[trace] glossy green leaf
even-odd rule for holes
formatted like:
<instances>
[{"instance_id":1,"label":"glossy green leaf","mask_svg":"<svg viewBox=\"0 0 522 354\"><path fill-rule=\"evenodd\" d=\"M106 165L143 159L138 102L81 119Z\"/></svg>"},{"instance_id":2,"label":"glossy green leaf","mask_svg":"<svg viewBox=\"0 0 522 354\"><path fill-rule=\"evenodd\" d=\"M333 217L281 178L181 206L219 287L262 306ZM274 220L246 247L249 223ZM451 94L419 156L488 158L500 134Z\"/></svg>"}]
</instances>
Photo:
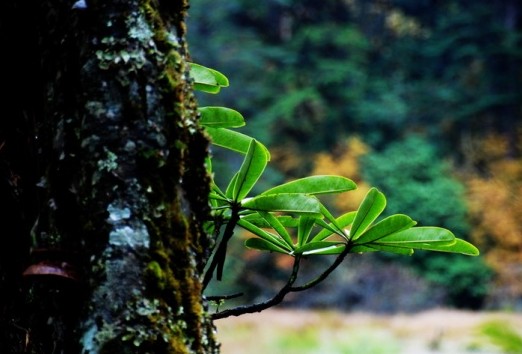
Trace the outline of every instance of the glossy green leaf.
<instances>
[{"instance_id":1,"label":"glossy green leaf","mask_svg":"<svg viewBox=\"0 0 522 354\"><path fill-rule=\"evenodd\" d=\"M284 249L273 243L264 239L258 238L250 238L245 241L245 246L248 248L264 251L275 252L287 254L291 254L288 250Z\"/></svg>"},{"instance_id":2,"label":"glossy green leaf","mask_svg":"<svg viewBox=\"0 0 522 354\"><path fill-rule=\"evenodd\" d=\"M209 201L210 205L212 208L216 208L220 207L220 203L222 202L218 201L218 199L213 199L210 195L209 197Z\"/></svg>"},{"instance_id":3,"label":"glossy green leaf","mask_svg":"<svg viewBox=\"0 0 522 354\"><path fill-rule=\"evenodd\" d=\"M340 254L344 252L346 248L346 244L342 243L338 243L337 245L333 245L329 247L324 248L311 251L303 252L303 255L312 255L310 254L317 255L336 255Z\"/></svg>"},{"instance_id":4,"label":"glossy green leaf","mask_svg":"<svg viewBox=\"0 0 522 354\"><path fill-rule=\"evenodd\" d=\"M412 248L416 248L429 243L453 244L455 241L455 236L447 229L436 227L416 227L401 231L379 239L376 243L383 244L390 244Z\"/></svg>"},{"instance_id":5,"label":"glossy green leaf","mask_svg":"<svg viewBox=\"0 0 522 354\"><path fill-rule=\"evenodd\" d=\"M343 229L339 226L336 219L324 205L321 205L321 212L324 217L329 221L330 221L330 225L334 228L339 232Z\"/></svg>"},{"instance_id":6,"label":"glossy green leaf","mask_svg":"<svg viewBox=\"0 0 522 354\"><path fill-rule=\"evenodd\" d=\"M314 237L312 241L321 241L329 237L334 234L331 229L339 229L343 230L343 238L345 234L344 229L349 227L352 224L357 212L353 211L342 215L336 219L334 219L336 226L333 228L332 224L330 229L326 229L326 228L322 230ZM324 216L324 209L323 214Z\"/></svg>"},{"instance_id":7,"label":"glossy green leaf","mask_svg":"<svg viewBox=\"0 0 522 354\"><path fill-rule=\"evenodd\" d=\"M304 245L295 249L294 254L302 254L306 255L317 254L332 254L341 253L345 246L345 243L341 242L320 241L318 242L311 242ZM329 252L335 252L333 253L327 253Z\"/></svg>"},{"instance_id":8,"label":"glossy green leaf","mask_svg":"<svg viewBox=\"0 0 522 354\"><path fill-rule=\"evenodd\" d=\"M215 181L211 181L211 191L209 194L209 198L211 205L215 208L223 206L227 204L228 204L228 199L226 196L214 182Z\"/></svg>"},{"instance_id":9,"label":"glossy green leaf","mask_svg":"<svg viewBox=\"0 0 522 354\"><path fill-rule=\"evenodd\" d=\"M232 200L234 197L234 188L238 177L238 173L235 173L228 185L225 192L225 195L227 198Z\"/></svg>"},{"instance_id":10,"label":"glossy green leaf","mask_svg":"<svg viewBox=\"0 0 522 354\"><path fill-rule=\"evenodd\" d=\"M339 231L334 227L330 224L329 224L324 220L320 218L315 218L317 219L314 219L317 226L323 229L323 230L319 231L328 234L325 238L329 238L327 237L334 234L339 235Z\"/></svg>"},{"instance_id":11,"label":"glossy green leaf","mask_svg":"<svg viewBox=\"0 0 522 354\"><path fill-rule=\"evenodd\" d=\"M236 128L244 126L245 122L243 117L240 113L235 110L229 108L223 107L199 107L200 116L200 124L201 124L207 127L222 128Z\"/></svg>"},{"instance_id":12,"label":"glossy green leaf","mask_svg":"<svg viewBox=\"0 0 522 354\"><path fill-rule=\"evenodd\" d=\"M271 228L273 228L281 237L288 245L289 247L293 248L293 243L292 239L290 235L286 229L279 220L278 218L271 213L264 211L259 211L258 213L267 221Z\"/></svg>"},{"instance_id":13,"label":"glossy green leaf","mask_svg":"<svg viewBox=\"0 0 522 354\"><path fill-rule=\"evenodd\" d=\"M289 251L293 251L293 247L289 246L285 241L278 236L268 232L254 225L243 219L240 219L237 224L238 225L254 234L271 243L281 248Z\"/></svg>"},{"instance_id":14,"label":"glossy green leaf","mask_svg":"<svg viewBox=\"0 0 522 354\"><path fill-rule=\"evenodd\" d=\"M375 188L371 188L365 197L358 209L350 231L350 239L355 240L371 225L382 212L386 205L386 200L383 194Z\"/></svg>"},{"instance_id":15,"label":"glossy green leaf","mask_svg":"<svg viewBox=\"0 0 522 354\"><path fill-rule=\"evenodd\" d=\"M301 194L278 194L276 195L263 195L248 199L243 200L242 203L243 208L259 211L277 211L301 214L310 214L320 217L321 204L315 197Z\"/></svg>"},{"instance_id":16,"label":"glossy green leaf","mask_svg":"<svg viewBox=\"0 0 522 354\"><path fill-rule=\"evenodd\" d=\"M309 236L317 218L312 217L304 215L302 215L299 219L298 235L298 239L297 244L299 247L303 245L305 243Z\"/></svg>"},{"instance_id":17,"label":"glossy green leaf","mask_svg":"<svg viewBox=\"0 0 522 354\"><path fill-rule=\"evenodd\" d=\"M248 153L248 149L253 138L244 134L229 129L223 128L218 128L206 127L205 129L211 139L213 144L224 148L244 154ZM270 155L268 150L265 146L261 144L267 156L268 160L270 160Z\"/></svg>"},{"instance_id":18,"label":"glossy green leaf","mask_svg":"<svg viewBox=\"0 0 522 354\"><path fill-rule=\"evenodd\" d=\"M195 83L208 84L206 85L218 86L218 83L213 72L208 68L199 64L193 63L189 63L190 69L190 76L194 81Z\"/></svg>"},{"instance_id":19,"label":"glossy green leaf","mask_svg":"<svg viewBox=\"0 0 522 354\"><path fill-rule=\"evenodd\" d=\"M220 86L215 85L211 85L199 83L194 83L193 88L194 86L194 90L212 94L216 94L220 92L221 88Z\"/></svg>"},{"instance_id":20,"label":"glossy green leaf","mask_svg":"<svg viewBox=\"0 0 522 354\"><path fill-rule=\"evenodd\" d=\"M411 256L415 252L410 248L400 247L396 247L387 245L373 244L366 244L364 245L357 245L351 248L349 253L361 253L374 252L381 251L395 254Z\"/></svg>"},{"instance_id":21,"label":"glossy green leaf","mask_svg":"<svg viewBox=\"0 0 522 354\"><path fill-rule=\"evenodd\" d=\"M227 201L227 199L219 194L214 192L210 192L209 194L209 198L211 199L218 200Z\"/></svg>"},{"instance_id":22,"label":"glossy green leaf","mask_svg":"<svg viewBox=\"0 0 522 354\"><path fill-rule=\"evenodd\" d=\"M471 256L477 256L481 253L475 246L468 242L462 239L456 238L454 244L450 245L442 245L433 249L429 249L436 251L445 252L458 253Z\"/></svg>"},{"instance_id":23,"label":"glossy green leaf","mask_svg":"<svg viewBox=\"0 0 522 354\"><path fill-rule=\"evenodd\" d=\"M391 245L394 247L404 247L422 250L431 251L435 251L453 253L459 253L472 256L476 256L480 254L477 248L471 244L463 240L455 238L454 240L450 241L419 242L404 243L396 244L381 244L377 243L377 245ZM369 244L370 246L374 246L376 244Z\"/></svg>"},{"instance_id":24,"label":"glossy green leaf","mask_svg":"<svg viewBox=\"0 0 522 354\"><path fill-rule=\"evenodd\" d=\"M272 226L258 213L256 212L242 218L259 227L264 228L269 228ZM297 228L299 224L299 219L293 217L288 215L274 215L284 227Z\"/></svg>"},{"instance_id":25,"label":"glossy green leaf","mask_svg":"<svg viewBox=\"0 0 522 354\"><path fill-rule=\"evenodd\" d=\"M456 243L456 239L445 241L419 242L412 242L390 243L381 243L378 241L374 243L365 244L371 246L378 245L382 245L394 247L400 247L416 249L423 250L430 250L434 251L446 249L451 246L452 246Z\"/></svg>"},{"instance_id":26,"label":"glossy green leaf","mask_svg":"<svg viewBox=\"0 0 522 354\"><path fill-rule=\"evenodd\" d=\"M268 162L268 158L262 145L253 139L250 144L249 149L238 172L233 192L233 200L239 201L246 197L260 177L264 171Z\"/></svg>"},{"instance_id":27,"label":"glossy green leaf","mask_svg":"<svg viewBox=\"0 0 522 354\"><path fill-rule=\"evenodd\" d=\"M285 193L300 193L317 195L318 194L340 193L356 189L356 184L351 180L341 176L323 175L318 175L299 179L274 187L262 193L262 195Z\"/></svg>"},{"instance_id":28,"label":"glossy green leaf","mask_svg":"<svg viewBox=\"0 0 522 354\"><path fill-rule=\"evenodd\" d=\"M409 229L403 230L384 237L372 242L354 246L351 252L367 252L373 249L383 251L401 254L411 254L413 249L466 254L465 255L477 256L479 252L475 246L466 241L456 238L449 230L436 227L415 227Z\"/></svg>"},{"instance_id":29,"label":"glossy green leaf","mask_svg":"<svg viewBox=\"0 0 522 354\"><path fill-rule=\"evenodd\" d=\"M321 214L330 222L329 226L331 227L327 229L332 229L336 230L333 233L337 234L344 238L346 238L345 230L343 228L340 224L338 224L337 220L324 205L321 204Z\"/></svg>"},{"instance_id":30,"label":"glossy green leaf","mask_svg":"<svg viewBox=\"0 0 522 354\"><path fill-rule=\"evenodd\" d=\"M388 217L384 219L372 226L363 233L355 242L355 244L360 244L372 242L400 231L413 227L417 223L408 216L401 214L397 214Z\"/></svg>"},{"instance_id":31,"label":"glossy green leaf","mask_svg":"<svg viewBox=\"0 0 522 354\"><path fill-rule=\"evenodd\" d=\"M211 182L211 191L223 197L226 197L226 194L222 192L220 188L215 184L213 180Z\"/></svg>"},{"instance_id":32,"label":"glossy green leaf","mask_svg":"<svg viewBox=\"0 0 522 354\"><path fill-rule=\"evenodd\" d=\"M216 70L194 63L189 63L190 67L190 75L194 82L194 89L209 93L215 94L220 91L221 87L225 87L229 86L229 82L226 76Z\"/></svg>"}]
</instances>

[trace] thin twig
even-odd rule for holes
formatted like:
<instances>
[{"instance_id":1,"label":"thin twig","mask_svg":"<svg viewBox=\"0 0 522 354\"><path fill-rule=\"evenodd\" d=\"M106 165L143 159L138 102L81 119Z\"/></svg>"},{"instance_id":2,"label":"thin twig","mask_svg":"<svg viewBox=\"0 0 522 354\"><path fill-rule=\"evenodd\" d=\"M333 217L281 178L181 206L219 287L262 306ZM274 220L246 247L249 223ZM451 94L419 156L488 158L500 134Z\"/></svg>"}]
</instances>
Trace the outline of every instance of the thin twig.
<instances>
[{"instance_id":1,"label":"thin twig","mask_svg":"<svg viewBox=\"0 0 522 354\"><path fill-rule=\"evenodd\" d=\"M237 293L228 295L208 296L206 296L206 299L209 301L213 301L217 302L225 300L228 300L243 296L244 295L241 291L241 293Z\"/></svg>"}]
</instances>

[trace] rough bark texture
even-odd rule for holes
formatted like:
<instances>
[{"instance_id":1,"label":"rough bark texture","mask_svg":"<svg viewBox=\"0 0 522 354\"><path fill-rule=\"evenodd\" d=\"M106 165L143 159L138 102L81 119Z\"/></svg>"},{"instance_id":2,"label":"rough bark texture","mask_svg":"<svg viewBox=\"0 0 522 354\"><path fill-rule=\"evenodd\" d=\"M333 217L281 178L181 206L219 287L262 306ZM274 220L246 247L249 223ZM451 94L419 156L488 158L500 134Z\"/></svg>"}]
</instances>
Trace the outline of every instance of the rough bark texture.
<instances>
[{"instance_id":1,"label":"rough bark texture","mask_svg":"<svg viewBox=\"0 0 522 354\"><path fill-rule=\"evenodd\" d=\"M204 167L207 142L198 126L195 102L189 81L183 19L188 5L185 1L128 0L92 1L85 2L59 1L30 4L14 1L9 4L13 20L3 15L0 21L1 30L16 28L17 21L28 27L30 35L24 38L4 36L18 51L12 61L4 59L2 63L21 71L25 68L35 76L21 74L24 84L13 74L7 82L15 86L7 116L1 126L0 185L2 210L12 214L2 216L17 255L2 256L0 264L0 290L9 289L2 310L0 352L57 353L213 353L218 351L213 335L213 325L204 308L200 278L206 260L209 240L202 230L202 221L207 219L208 183ZM49 268L62 275L48 275ZM24 280L19 274L27 268ZM29 243L34 251L28 256ZM24 294L25 303L17 300Z\"/></svg>"}]
</instances>

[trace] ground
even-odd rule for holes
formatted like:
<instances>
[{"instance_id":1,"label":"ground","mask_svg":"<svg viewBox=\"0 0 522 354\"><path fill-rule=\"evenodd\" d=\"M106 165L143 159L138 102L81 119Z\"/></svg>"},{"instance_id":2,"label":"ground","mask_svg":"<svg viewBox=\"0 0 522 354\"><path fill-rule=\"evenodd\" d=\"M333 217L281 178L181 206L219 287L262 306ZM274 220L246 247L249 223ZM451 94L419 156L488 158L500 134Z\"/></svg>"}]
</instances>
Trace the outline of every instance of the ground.
<instances>
[{"instance_id":1,"label":"ground","mask_svg":"<svg viewBox=\"0 0 522 354\"><path fill-rule=\"evenodd\" d=\"M522 313L492 312L472 312L438 309L414 314L380 315L361 313L345 313L330 311L270 310L261 313L217 320L218 338L222 343L222 354L310 354L314 353L327 354L465 354L482 354L505 353L495 345L480 331L484 324L494 322L499 326L504 326L514 329L522 336Z\"/></svg>"}]
</instances>

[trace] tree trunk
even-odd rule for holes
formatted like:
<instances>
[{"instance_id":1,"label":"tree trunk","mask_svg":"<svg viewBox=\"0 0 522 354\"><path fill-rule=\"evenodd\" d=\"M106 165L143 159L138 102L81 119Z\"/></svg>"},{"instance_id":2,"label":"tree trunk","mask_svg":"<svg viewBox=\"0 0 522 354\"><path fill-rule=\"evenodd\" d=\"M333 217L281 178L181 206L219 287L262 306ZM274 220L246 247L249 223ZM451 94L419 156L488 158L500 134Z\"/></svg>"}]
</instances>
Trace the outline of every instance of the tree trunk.
<instances>
[{"instance_id":1,"label":"tree trunk","mask_svg":"<svg viewBox=\"0 0 522 354\"><path fill-rule=\"evenodd\" d=\"M2 59L1 68L7 79L3 84L8 93L1 104L5 114L0 127L0 168L1 218L7 246L0 255L0 290L2 294L0 313L0 353L217 353L218 347L213 336L214 327L205 309L200 279L207 259L210 240L201 226L207 218L208 181L204 166L208 144L198 125L196 105L188 77L184 17L188 4L184 1L139 0L24 2L12 0L0 17L2 40L10 55Z\"/></svg>"}]
</instances>

